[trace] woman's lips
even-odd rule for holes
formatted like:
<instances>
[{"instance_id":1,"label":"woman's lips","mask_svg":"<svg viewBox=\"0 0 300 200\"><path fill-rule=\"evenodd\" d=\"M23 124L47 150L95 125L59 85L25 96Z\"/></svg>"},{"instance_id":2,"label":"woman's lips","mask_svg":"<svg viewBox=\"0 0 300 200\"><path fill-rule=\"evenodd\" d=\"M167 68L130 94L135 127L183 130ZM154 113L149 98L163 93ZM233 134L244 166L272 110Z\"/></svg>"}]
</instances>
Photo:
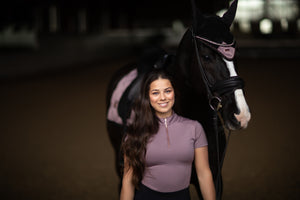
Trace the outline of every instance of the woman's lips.
<instances>
[{"instance_id":1,"label":"woman's lips","mask_svg":"<svg viewBox=\"0 0 300 200\"><path fill-rule=\"evenodd\" d=\"M167 102L165 103L158 103L160 107L167 107L168 103Z\"/></svg>"}]
</instances>

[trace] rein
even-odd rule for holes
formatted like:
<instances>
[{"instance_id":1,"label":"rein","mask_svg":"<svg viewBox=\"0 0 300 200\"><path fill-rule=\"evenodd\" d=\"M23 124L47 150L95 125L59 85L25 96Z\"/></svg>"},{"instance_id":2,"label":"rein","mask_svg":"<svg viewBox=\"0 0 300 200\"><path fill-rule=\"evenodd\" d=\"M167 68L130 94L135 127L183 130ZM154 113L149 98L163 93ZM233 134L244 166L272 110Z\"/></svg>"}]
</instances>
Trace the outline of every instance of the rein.
<instances>
[{"instance_id":1,"label":"rein","mask_svg":"<svg viewBox=\"0 0 300 200\"><path fill-rule=\"evenodd\" d=\"M221 176L221 170L224 160L230 136L230 130L226 128L225 123L221 115L220 110L222 107L222 95L233 93L236 89L240 89L244 87L244 81L240 77L236 76L230 77L227 79L221 81L217 81L214 85L211 85L208 79L205 71L202 64L196 39L199 39L205 46L207 42L210 42L216 44L216 43L212 41L206 40L202 42L202 37L196 36L191 27L190 29L192 35L192 39L194 44L196 56L197 61L205 87L207 92L209 104L213 112L213 123L216 140L217 149L217 153L218 173L215 181L216 185L216 199L221 199L221 192L222 194L221 187L222 183ZM219 119L225 133L225 138L227 134L226 142L223 154L220 159L219 141L218 120Z\"/></svg>"}]
</instances>

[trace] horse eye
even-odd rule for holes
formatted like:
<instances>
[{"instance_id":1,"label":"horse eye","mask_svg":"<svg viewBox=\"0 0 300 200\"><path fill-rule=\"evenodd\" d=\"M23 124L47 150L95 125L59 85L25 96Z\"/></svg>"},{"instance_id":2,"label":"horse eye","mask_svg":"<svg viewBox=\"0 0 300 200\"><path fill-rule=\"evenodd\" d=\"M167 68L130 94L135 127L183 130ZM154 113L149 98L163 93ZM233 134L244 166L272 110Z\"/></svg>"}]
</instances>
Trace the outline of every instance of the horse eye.
<instances>
[{"instance_id":1,"label":"horse eye","mask_svg":"<svg viewBox=\"0 0 300 200\"><path fill-rule=\"evenodd\" d=\"M203 60L206 61L210 61L211 59L209 55L202 55Z\"/></svg>"}]
</instances>

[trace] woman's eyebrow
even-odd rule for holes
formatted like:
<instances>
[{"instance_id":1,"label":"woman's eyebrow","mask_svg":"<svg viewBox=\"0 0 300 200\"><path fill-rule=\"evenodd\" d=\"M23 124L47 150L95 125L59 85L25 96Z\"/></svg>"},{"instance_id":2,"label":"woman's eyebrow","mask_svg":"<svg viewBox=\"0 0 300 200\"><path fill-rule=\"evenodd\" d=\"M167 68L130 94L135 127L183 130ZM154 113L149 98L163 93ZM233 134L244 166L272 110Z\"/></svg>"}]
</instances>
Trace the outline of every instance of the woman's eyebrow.
<instances>
[{"instance_id":1,"label":"woman's eyebrow","mask_svg":"<svg viewBox=\"0 0 300 200\"><path fill-rule=\"evenodd\" d=\"M169 88L162 89L165 90L174 89L171 87L167 87ZM158 89L152 89L151 92L154 91L161 91Z\"/></svg>"}]
</instances>

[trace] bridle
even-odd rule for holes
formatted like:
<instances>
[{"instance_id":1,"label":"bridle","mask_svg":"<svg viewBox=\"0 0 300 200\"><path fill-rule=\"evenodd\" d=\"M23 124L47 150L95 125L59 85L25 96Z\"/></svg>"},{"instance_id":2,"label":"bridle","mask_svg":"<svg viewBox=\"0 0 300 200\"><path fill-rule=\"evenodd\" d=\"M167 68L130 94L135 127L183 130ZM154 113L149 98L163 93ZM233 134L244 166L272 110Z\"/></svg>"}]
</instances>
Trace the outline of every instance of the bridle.
<instances>
[{"instance_id":1,"label":"bridle","mask_svg":"<svg viewBox=\"0 0 300 200\"><path fill-rule=\"evenodd\" d=\"M214 130L216 138L217 153L218 173L215 181L216 185L216 195L217 199L221 199L221 183L222 185L221 176L221 170L223 163L230 136L230 130L226 128L224 121L220 113L220 109L222 108L222 98L224 95L233 93L237 89L244 89L244 83L243 79L238 76L233 76L223 80L218 81L212 85L209 81L201 60L197 43L197 39L203 44L212 49L218 53L224 58L229 60L233 59L235 52L235 40L231 44L221 43L221 44L199 36L195 35L192 28L189 28L192 34L192 38L195 50L197 64L199 67L200 71L207 93L208 101L211 108L213 112L213 118ZM218 125L218 118L225 132L225 138L227 134L225 148L222 157L220 158Z\"/></svg>"},{"instance_id":2,"label":"bridle","mask_svg":"<svg viewBox=\"0 0 300 200\"><path fill-rule=\"evenodd\" d=\"M216 83L212 84L208 81L207 75L204 69L201 59L199 55L199 51L197 43L197 39L202 43L215 51L228 60L233 59L235 51L235 42L234 42L230 44L219 44L215 42L195 35L192 28L188 29L190 30L192 34L192 38L195 50L196 57L197 61L201 74L202 78L204 82L208 97L209 103L214 102L214 100L219 100L222 108L222 96L233 93L236 89L243 89L244 87L244 83L243 79L238 76L233 76L223 80L217 81ZM213 110L218 110L217 108L221 106L209 104ZM226 48L232 53L228 54L224 55L223 52L224 51L226 52L225 48ZM221 52L218 50L222 49L223 51Z\"/></svg>"}]
</instances>

